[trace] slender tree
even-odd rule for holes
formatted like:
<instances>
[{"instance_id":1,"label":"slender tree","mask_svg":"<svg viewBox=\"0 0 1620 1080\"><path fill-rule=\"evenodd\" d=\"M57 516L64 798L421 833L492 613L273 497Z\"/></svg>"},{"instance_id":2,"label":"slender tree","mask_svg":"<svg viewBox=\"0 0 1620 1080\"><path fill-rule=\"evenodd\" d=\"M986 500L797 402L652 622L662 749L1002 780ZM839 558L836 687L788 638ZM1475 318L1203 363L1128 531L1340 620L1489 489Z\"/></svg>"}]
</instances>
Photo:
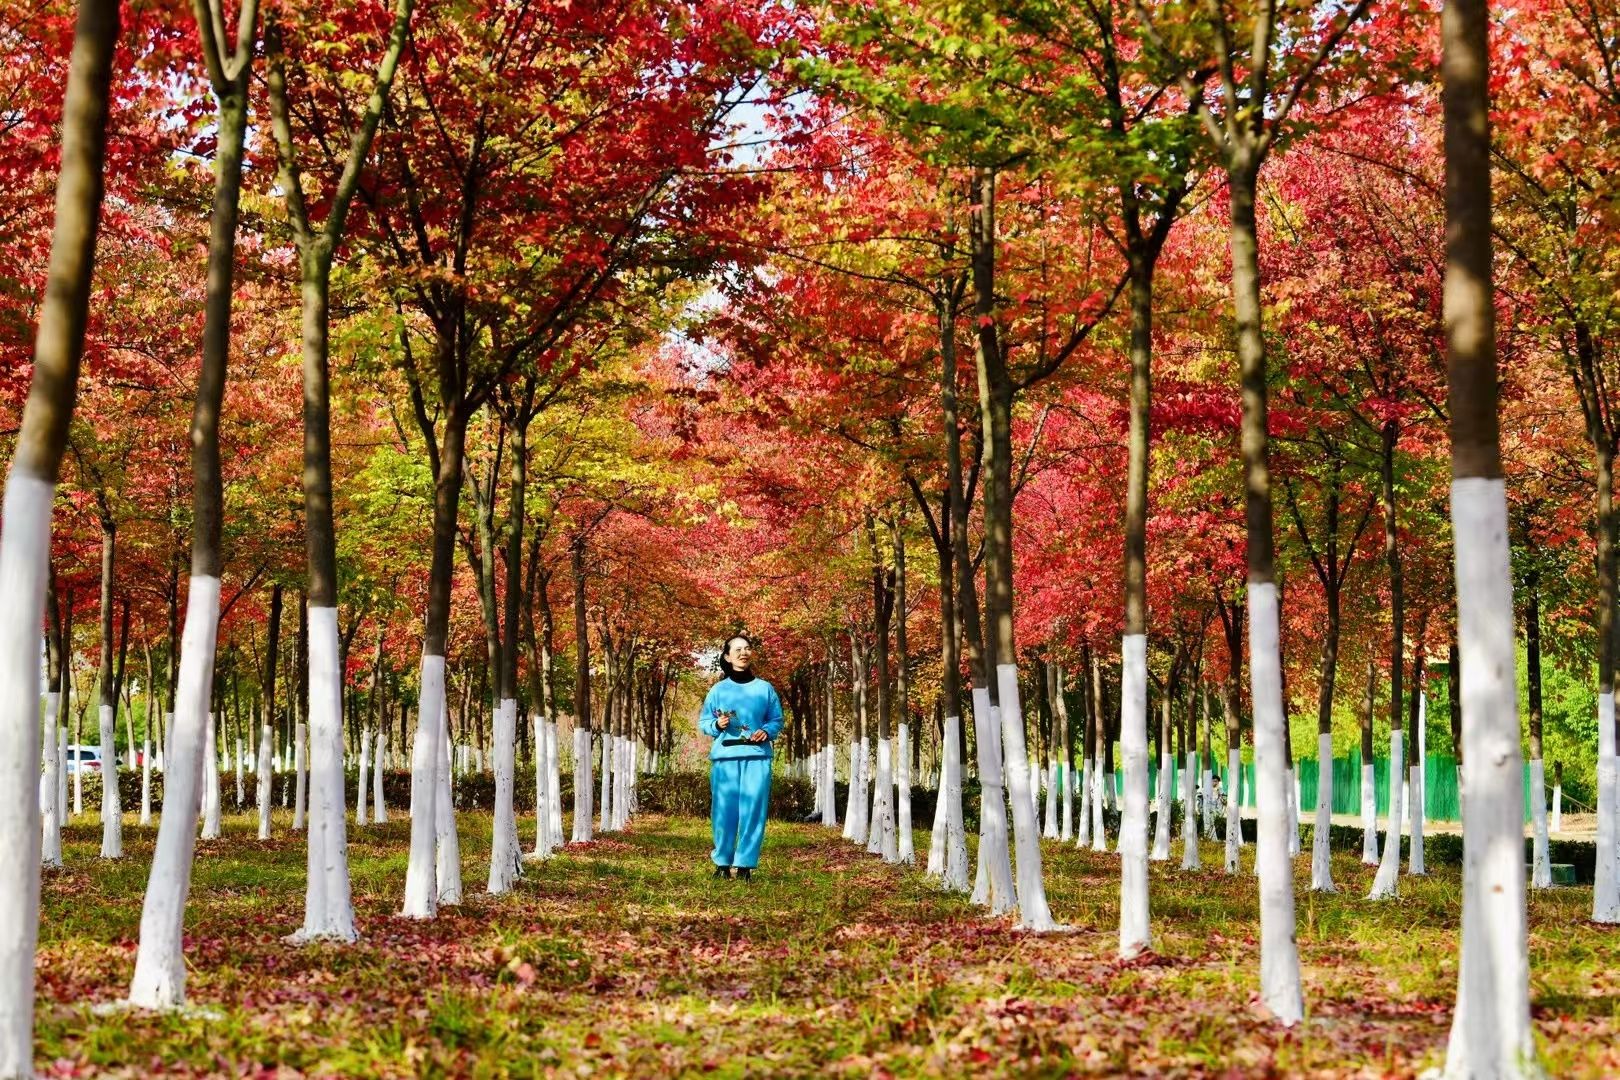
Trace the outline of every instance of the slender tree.
<instances>
[{"instance_id":1,"label":"slender tree","mask_svg":"<svg viewBox=\"0 0 1620 1080\"><path fill-rule=\"evenodd\" d=\"M344 815L342 693L337 616L337 565L332 500L329 346L330 282L334 258L408 35L413 0L394 0L386 43L322 222L313 221L305 197L290 111L284 27L277 18L266 19L271 126L278 152L279 181L298 254L301 284L304 448L303 461L304 520L308 569L309 667L307 679L310 731L311 802L304 923L297 939L353 942L357 938L350 891ZM435 680L423 661L424 716L431 716ZM422 737L419 724L418 744L432 750L432 739ZM431 643L424 645L424 657L431 655Z\"/></svg>"},{"instance_id":2,"label":"slender tree","mask_svg":"<svg viewBox=\"0 0 1620 1080\"><path fill-rule=\"evenodd\" d=\"M1463 810L1464 846L1462 931L1457 1004L1446 1059L1446 1074L1454 1078L1539 1076L1530 1008L1522 813L1524 795L1517 701L1513 591L1506 497L1501 460L1492 257L1489 21L1485 0L1448 0L1443 10L1441 68L1446 160L1446 259L1444 304L1447 344L1452 473L1451 496L1462 685L1462 732L1469 791Z\"/></svg>"},{"instance_id":3,"label":"slender tree","mask_svg":"<svg viewBox=\"0 0 1620 1080\"><path fill-rule=\"evenodd\" d=\"M118 0L86 0L79 7L62 117L60 160L48 268L33 349L34 367L0 514L0 587L7 598L0 624L0 836L0 849L10 853L16 865L0 887L0 1079L33 1075L34 970L39 916L41 826L38 797L41 626L45 611L54 494L77 394L101 213L111 65L120 25Z\"/></svg>"}]
</instances>

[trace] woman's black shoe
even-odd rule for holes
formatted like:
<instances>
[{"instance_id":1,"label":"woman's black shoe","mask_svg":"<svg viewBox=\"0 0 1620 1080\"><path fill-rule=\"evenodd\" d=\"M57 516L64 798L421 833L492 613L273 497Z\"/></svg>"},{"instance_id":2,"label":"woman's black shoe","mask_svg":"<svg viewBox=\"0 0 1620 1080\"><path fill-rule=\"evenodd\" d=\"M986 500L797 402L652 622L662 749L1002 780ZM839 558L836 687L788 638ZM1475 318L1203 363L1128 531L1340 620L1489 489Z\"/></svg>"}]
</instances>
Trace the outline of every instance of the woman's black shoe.
<instances>
[{"instance_id":1,"label":"woman's black shoe","mask_svg":"<svg viewBox=\"0 0 1620 1080\"><path fill-rule=\"evenodd\" d=\"M730 876L730 868L725 866L717 866L712 876L718 879L728 879Z\"/></svg>"},{"instance_id":2,"label":"woman's black shoe","mask_svg":"<svg viewBox=\"0 0 1620 1080\"><path fill-rule=\"evenodd\" d=\"M736 873L736 878L743 881L751 881L751 868L737 868Z\"/></svg>"}]
</instances>

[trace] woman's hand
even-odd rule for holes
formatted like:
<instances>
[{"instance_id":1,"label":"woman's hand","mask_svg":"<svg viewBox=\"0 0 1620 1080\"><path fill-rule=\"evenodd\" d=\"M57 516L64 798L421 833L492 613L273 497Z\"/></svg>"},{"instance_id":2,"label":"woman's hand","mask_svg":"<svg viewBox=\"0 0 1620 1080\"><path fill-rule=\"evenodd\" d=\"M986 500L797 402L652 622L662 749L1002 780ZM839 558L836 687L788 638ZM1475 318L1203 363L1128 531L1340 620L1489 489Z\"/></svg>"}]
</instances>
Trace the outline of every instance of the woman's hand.
<instances>
[{"instance_id":1,"label":"woman's hand","mask_svg":"<svg viewBox=\"0 0 1620 1080\"><path fill-rule=\"evenodd\" d=\"M762 729L753 732L749 737L749 741L757 744L765 741L768 737L767 732Z\"/></svg>"},{"instance_id":2,"label":"woman's hand","mask_svg":"<svg viewBox=\"0 0 1620 1080\"><path fill-rule=\"evenodd\" d=\"M729 715L721 714L716 717L715 725L718 730L723 731L727 729L729 725Z\"/></svg>"}]
</instances>

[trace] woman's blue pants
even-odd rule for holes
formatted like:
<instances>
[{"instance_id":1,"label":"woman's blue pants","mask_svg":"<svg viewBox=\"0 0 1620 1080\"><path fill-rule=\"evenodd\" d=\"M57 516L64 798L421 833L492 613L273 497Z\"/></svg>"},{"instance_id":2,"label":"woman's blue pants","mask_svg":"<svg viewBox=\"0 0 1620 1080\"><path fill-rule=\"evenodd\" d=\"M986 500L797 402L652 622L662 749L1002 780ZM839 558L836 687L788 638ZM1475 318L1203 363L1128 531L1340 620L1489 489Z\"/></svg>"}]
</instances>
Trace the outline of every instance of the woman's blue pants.
<instances>
[{"instance_id":1,"label":"woman's blue pants","mask_svg":"<svg viewBox=\"0 0 1620 1080\"><path fill-rule=\"evenodd\" d=\"M712 861L719 867L731 866L752 869L758 866L769 802L772 760L768 758L715 760L711 764L712 823L714 846Z\"/></svg>"}]
</instances>

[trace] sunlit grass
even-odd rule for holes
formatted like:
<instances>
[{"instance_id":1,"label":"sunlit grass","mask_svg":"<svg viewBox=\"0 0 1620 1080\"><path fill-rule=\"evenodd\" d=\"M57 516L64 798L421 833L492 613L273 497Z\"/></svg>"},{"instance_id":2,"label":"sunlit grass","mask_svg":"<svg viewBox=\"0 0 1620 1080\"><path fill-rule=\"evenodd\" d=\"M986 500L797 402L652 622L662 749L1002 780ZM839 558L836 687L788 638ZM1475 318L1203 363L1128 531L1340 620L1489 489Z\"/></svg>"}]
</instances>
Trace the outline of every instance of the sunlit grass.
<instances>
[{"instance_id":1,"label":"sunlit grass","mask_svg":"<svg viewBox=\"0 0 1620 1080\"><path fill-rule=\"evenodd\" d=\"M1374 871L1349 852L1335 856L1336 895L1307 893L1308 858L1299 859L1299 936L1308 1003L1306 1024L1284 1033L1257 1008L1257 900L1249 847L1239 875L1223 875L1219 842L1204 843L1205 871L1181 872L1178 859L1152 865L1155 955L1125 964L1116 960L1117 860L1049 841L1042 847L1053 910L1071 932L1035 938L935 890L918 871L891 868L818 826L773 824L761 874L749 885L710 878L706 821L642 817L630 832L529 865L515 895L485 896L490 817L463 813L460 825L466 902L427 924L399 918L409 820L349 831L359 945L292 948L281 939L301 924L305 849L280 811L272 841L257 842L251 814L227 815L225 838L199 846L187 926L190 999L213 1014L157 1016L92 1010L126 992L154 830L128 826L124 861L99 860L99 828L87 814L67 834L68 869L46 874L41 944L37 1061L45 1074L229 1074L281 1069L319 1075L541 1076L567 1069L612 1075L1008 1074L1216 1074L1410 1075L1441 1060L1454 986L1459 881L1454 867L1403 880L1398 901L1364 901ZM1532 897L1531 943L1538 1028L1556 1076L1620 1075L1620 939L1585 920L1590 891L1574 888Z\"/></svg>"}]
</instances>

